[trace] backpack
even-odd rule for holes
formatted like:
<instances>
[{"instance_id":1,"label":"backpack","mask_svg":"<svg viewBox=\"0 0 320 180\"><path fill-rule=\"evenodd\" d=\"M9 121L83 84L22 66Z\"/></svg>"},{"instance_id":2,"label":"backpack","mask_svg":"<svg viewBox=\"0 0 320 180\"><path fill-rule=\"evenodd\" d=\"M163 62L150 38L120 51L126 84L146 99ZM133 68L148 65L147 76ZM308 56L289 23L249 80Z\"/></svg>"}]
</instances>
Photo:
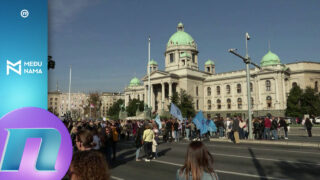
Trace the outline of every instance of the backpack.
<instances>
[{"instance_id":1,"label":"backpack","mask_svg":"<svg viewBox=\"0 0 320 180\"><path fill-rule=\"evenodd\" d=\"M114 129L112 130L113 140L115 142L117 142L119 137L119 134L116 129Z\"/></svg>"}]
</instances>

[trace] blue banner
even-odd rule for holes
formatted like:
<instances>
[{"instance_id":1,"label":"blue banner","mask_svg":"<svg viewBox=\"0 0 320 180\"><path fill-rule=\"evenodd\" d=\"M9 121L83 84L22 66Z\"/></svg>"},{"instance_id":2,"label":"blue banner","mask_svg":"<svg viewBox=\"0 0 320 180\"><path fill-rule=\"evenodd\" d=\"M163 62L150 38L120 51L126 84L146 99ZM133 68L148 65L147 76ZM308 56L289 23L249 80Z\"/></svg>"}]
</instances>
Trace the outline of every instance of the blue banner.
<instances>
[{"instance_id":1,"label":"blue banner","mask_svg":"<svg viewBox=\"0 0 320 180\"><path fill-rule=\"evenodd\" d=\"M0 6L0 21L1 25L0 32L0 98L0 117L13 110L23 107L37 107L47 109L47 79L48 39L48 5L46 0L12 0L8 1L1 1Z\"/></svg>"},{"instance_id":2,"label":"blue banner","mask_svg":"<svg viewBox=\"0 0 320 180\"><path fill-rule=\"evenodd\" d=\"M217 128L215 124L212 120L208 120L206 121L207 123L206 124L209 132L217 132Z\"/></svg>"},{"instance_id":3,"label":"blue banner","mask_svg":"<svg viewBox=\"0 0 320 180\"><path fill-rule=\"evenodd\" d=\"M183 119L182 114L180 110L175 104L171 103L171 107L170 112L172 116L173 116L179 120L181 121L179 122L183 122Z\"/></svg>"},{"instance_id":4,"label":"blue banner","mask_svg":"<svg viewBox=\"0 0 320 180\"><path fill-rule=\"evenodd\" d=\"M199 131L200 129L200 134L202 135L208 132L208 126L206 124L206 120L203 115L202 111L199 111L195 117L194 116L193 121L196 126Z\"/></svg>"},{"instance_id":5,"label":"blue banner","mask_svg":"<svg viewBox=\"0 0 320 180\"><path fill-rule=\"evenodd\" d=\"M158 114L155 119L155 120L159 127L159 129L162 129L162 124L161 123L160 116Z\"/></svg>"}]
</instances>

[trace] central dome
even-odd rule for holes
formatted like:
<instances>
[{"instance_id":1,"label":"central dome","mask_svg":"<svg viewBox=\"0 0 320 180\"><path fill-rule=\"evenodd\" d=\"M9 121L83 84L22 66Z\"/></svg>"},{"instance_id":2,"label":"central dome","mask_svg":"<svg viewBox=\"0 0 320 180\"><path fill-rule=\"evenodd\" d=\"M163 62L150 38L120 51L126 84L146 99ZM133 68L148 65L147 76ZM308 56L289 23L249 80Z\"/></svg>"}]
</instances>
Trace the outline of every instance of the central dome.
<instances>
[{"instance_id":1,"label":"central dome","mask_svg":"<svg viewBox=\"0 0 320 180\"><path fill-rule=\"evenodd\" d=\"M129 86L131 87L136 86L140 86L140 80L136 77L135 77L130 81L130 85Z\"/></svg>"},{"instance_id":2,"label":"central dome","mask_svg":"<svg viewBox=\"0 0 320 180\"><path fill-rule=\"evenodd\" d=\"M172 35L169 40L167 44L167 46L174 45L195 45L195 42L193 38L188 33L184 32L184 25L180 22L177 27L177 32Z\"/></svg>"}]
</instances>

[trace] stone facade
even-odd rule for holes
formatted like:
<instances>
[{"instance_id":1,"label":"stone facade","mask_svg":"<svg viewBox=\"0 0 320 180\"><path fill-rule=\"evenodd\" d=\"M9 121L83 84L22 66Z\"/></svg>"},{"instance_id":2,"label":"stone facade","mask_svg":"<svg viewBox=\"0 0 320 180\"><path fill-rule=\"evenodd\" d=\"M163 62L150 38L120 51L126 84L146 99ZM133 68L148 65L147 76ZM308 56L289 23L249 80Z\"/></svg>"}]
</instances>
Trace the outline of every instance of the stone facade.
<instances>
[{"instance_id":1,"label":"stone facade","mask_svg":"<svg viewBox=\"0 0 320 180\"><path fill-rule=\"evenodd\" d=\"M234 114L240 114L244 117L248 117L247 110L248 101L247 94L246 71L242 70L223 73L215 73L216 66L210 59L204 66L205 71L199 70L197 46L191 36L186 33L176 37L171 36L165 52L165 71L157 70L151 71L150 80L151 78L151 106L153 111L163 110L168 111L168 106L173 92L178 92L183 88L188 94L192 95L196 112L201 110L208 116L230 116ZM286 108L286 101L291 88L295 85L299 85L303 89L309 86L318 90L318 85L320 81L320 63L304 61L286 64L281 64L279 59L267 59L279 57L269 50L268 56L264 56L262 61L264 64L261 69L255 68L250 70L250 87L253 116L263 116L270 114L277 116L283 116ZM141 78L141 82L134 85L129 86L124 90L125 94L125 102L127 106L130 99L136 98L143 99L146 104L148 103L148 74ZM182 30L184 30L183 25L179 23L178 28L178 32ZM186 34L188 41L182 39L184 34Z\"/></svg>"}]
</instances>

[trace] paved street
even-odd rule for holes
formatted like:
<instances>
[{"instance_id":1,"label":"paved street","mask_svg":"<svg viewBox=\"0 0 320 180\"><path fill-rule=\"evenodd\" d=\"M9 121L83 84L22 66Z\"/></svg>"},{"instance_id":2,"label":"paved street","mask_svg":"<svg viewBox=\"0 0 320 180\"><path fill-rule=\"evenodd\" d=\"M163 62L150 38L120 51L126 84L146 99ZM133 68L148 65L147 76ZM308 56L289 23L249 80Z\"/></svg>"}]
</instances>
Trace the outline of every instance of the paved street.
<instances>
[{"instance_id":1,"label":"paved street","mask_svg":"<svg viewBox=\"0 0 320 180\"><path fill-rule=\"evenodd\" d=\"M215 167L221 180L231 179L244 180L253 179L289 179L298 180L302 179L315 180L320 178L320 150L315 148L307 147L282 146L274 145L246 144L234 144L226 142L206 142L207 147L214 156L215 160ZM112 170L112 179L137 180L151 179L154 180L168 180L175 179L176 170L183 164L188 142L184 141L179 143L173 143L161 144L159 147L160 157L156 160L147 163L143 161L139 162L135 162L135 148L128 148L121 150L118 154L119 160ZM127 146L131 143L127 142Z\"/></svg>"}]
</instances>

